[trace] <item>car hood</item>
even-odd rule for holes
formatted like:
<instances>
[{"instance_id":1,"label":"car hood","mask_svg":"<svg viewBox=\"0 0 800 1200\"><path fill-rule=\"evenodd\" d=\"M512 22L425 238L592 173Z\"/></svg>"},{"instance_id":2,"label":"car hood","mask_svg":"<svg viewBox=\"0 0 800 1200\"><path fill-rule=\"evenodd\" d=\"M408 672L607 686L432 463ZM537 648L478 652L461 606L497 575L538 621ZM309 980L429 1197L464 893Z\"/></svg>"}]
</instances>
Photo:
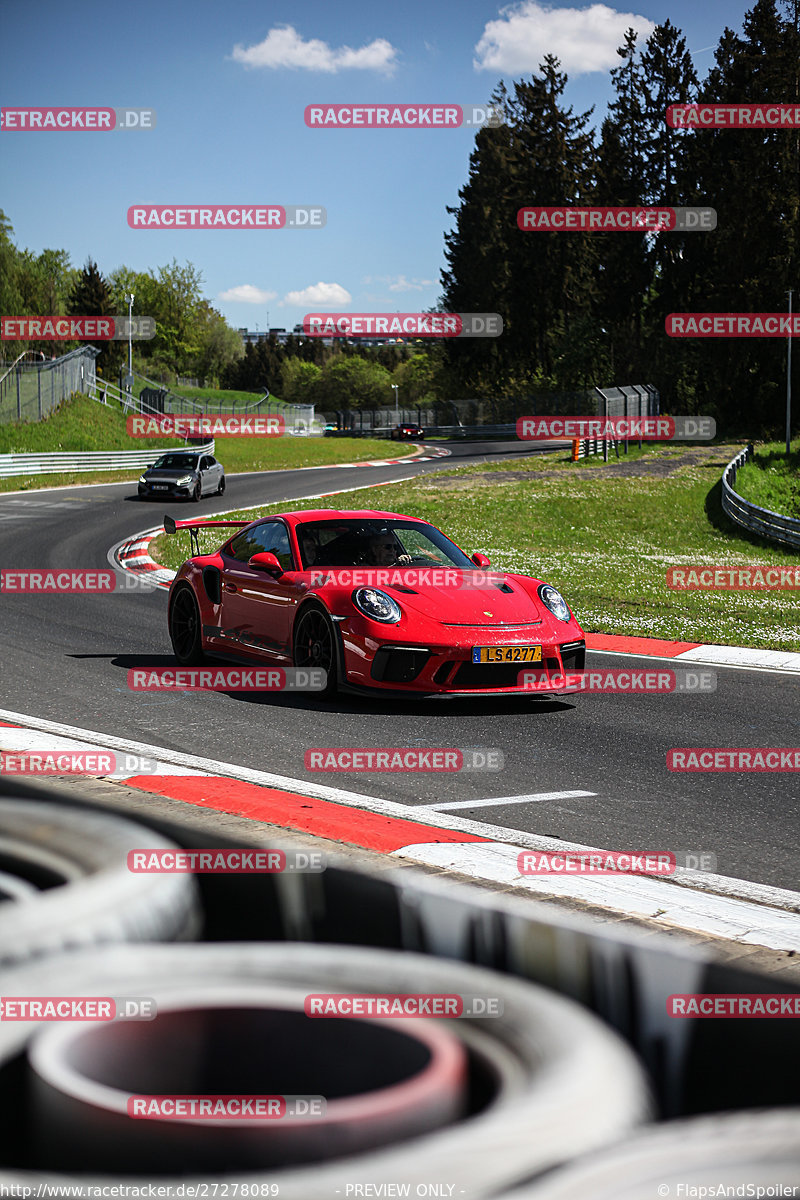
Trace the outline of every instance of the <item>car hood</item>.
<instances>
[{"instance_id":1,"label":"car hood","mask_svg":"<svg viewBox=\"0 0 800 1200\"><path fill-rule=\"evenodd\" d=\"M388 586L382 589L394 597L403 609L446 626L485 626L539 623L551 614L534 598L538 581L526 580L528 587L524 586L522 577L508 575L498 578L498 582L465 587L440 586L428 584L410 587Z\"/></svg>"},{"instance_id":2,"label":"car hood","mask_svg":"<svg viewBox=\"0 0 800 1200\"><path fill-rule=\"evenodd\" d=\"M144 473L147 478L164 482L176 482L180 479L197 473L197 468L193 467L178 471L173 469L157 469L149 468Z\"/></svg>"}]
</instances>

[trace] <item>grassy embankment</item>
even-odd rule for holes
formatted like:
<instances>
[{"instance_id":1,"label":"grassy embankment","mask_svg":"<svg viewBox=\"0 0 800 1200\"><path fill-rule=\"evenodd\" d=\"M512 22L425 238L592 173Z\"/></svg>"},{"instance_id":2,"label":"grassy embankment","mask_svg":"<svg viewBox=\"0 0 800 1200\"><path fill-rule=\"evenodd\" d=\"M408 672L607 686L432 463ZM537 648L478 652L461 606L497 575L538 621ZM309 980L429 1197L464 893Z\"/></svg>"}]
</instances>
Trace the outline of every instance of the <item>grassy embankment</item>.
<instances>
[{"instance_id":1,"label":"grassy embankment","mask_svg":"<svg viewBox=\"0 0 800 1200\"><path fill-rule=\"evenodd\" d=\"M134 450L166 448L182 445L182 438L135 439L127 434L124 414L117 405L104 406L85 396L75 396L63 403L49 417L37 422L0 425L0 454L11 453L80 450ZM216 439L216 454L228 473L291 468L384 458L389 452L388 442L377 439L328 439L285 436L280 438L246 437L224 437ZM17 476L0 479L0 492L45 488L61 485L137 480L141 470L132 470ZM215 392L217 399L246 397L250 394ZM412 451L412 446L391 449L392 458Z\"/></svg>"},{"instance_id":2,"label":"grassy embankment","mask_svg":"<svg viewBox=\"0 0 800 1200\"><path fill-rule=\"evenodd\" d=\"M771 511L795 518L800 518L800 443L795 447L787 458L785 451L785 442L773 442L756 447L755 456L737 472L736 491L747 500Z\"/></svg>"},{"instance_id":3,"label":"grassy embankment","mask_svg":"<svg viewBox=\"0 0 800 1200\"><path fill-rule=\"evenodd\" d=\"M656 446L604 464L597 457L574 465L564 454L531 457L450 470L381 489L357 490L325 500L327 506L340 509L374 506L425 518L440 527L470 554L481 549L497 568L535 575L560 587L586 631L796 650L800 631L800 598L796 592L680 592L666 588L666 570L673 565L690 563L787 565L798 557L742 532L726 518L720 507L721 471L740 446L732 444L700 447ZM186 534L154 542L151 552L161 563L176 567L189 552ZM302 509L316 506L318 501L300 501L234 514L250 518L287 508ZM200 545L211 551L223 539L210 533Z\"/></svg>"}]
</instances>

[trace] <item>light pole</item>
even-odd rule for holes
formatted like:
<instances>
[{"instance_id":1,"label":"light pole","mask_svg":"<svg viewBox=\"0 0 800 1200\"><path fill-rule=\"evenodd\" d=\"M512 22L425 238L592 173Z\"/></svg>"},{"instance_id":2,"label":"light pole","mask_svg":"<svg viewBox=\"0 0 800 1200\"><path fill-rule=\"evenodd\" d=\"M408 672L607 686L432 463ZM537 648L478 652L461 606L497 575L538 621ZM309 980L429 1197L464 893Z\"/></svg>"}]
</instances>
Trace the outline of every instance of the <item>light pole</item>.
<instances>
[{"instance_id":1,"label":"light pole","mask_svg":"<svg viewBox=\"0 0 800 1200\"><path fill-rule=\"evenodd\" d=\"M396 420L399 424L399 385L392 384L391 386L395 393Z\"/></svg>"},{"instance_id":2,"label":"light pole","mask_svg":"<svg viewBox=\"0 0 800 1200\"><path fill-rule=\"evenodd\" d=\"M786 410L786 450L787 458L790 453L791 433L791 365L792 345L791 322L793 289L789 289L788 293L789 301L788 311L790 319L789 324L789 335L787 339L787 377Z\"/></svg>"},{"instance_id":3,"label":"light pole","mask_svg":"<svg viewBox=\"0 0 800 1200\"><path fill-rule=\"evenodd\" d=\"M133 293L129 294L125 293L125 301L129 307L129 338L128 377L129 375L128 389L131 393L133 388L132 373L132 309L135 297Z\"/></svg>"}]
</instances>

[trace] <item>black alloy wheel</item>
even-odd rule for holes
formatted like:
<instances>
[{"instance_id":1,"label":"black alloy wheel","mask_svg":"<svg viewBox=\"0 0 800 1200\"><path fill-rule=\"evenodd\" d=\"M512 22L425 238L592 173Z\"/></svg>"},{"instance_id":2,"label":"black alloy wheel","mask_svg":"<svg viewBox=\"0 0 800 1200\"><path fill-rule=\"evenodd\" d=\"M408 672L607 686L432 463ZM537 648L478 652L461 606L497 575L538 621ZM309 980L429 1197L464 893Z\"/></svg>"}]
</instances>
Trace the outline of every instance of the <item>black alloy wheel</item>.
<instances>
[{"instance_id":1,"label":"black alloy wheel","mask_svg":"<svg viewBox=\"0 0 800 1200\"><path fill-rule=\"evenodd\" d=\"M293 659L296 668L321 668L326 671L327 679L325 688L315 691L315 695L325 699L334 695L337 689L337 660L335 640L336 635L331 621L323 609L315 605L304 608L298 618L294 634L294 646Z\"/></svg>"},{"instance_id":2,"label":"black alloy wheel","mask_svg":"<svg viewBox=\"0 0 800 1200\"><path fill-rule=\"evenodd\" d=\"M175 657L182 666L192 666L201 664L204 660L201 636L201 620L198 605L192 590L187 586L183 586L177 592L171 605L169 617L169 631Z\"/></svg>"}]
</instances>

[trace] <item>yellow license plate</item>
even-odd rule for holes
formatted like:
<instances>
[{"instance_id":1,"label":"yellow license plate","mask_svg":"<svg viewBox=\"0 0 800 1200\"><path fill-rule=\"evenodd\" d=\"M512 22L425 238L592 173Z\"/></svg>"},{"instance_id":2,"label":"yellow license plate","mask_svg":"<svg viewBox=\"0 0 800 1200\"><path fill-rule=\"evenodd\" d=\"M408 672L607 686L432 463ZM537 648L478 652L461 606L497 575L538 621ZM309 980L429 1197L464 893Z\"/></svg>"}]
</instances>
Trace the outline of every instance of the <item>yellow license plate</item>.
<instances>
[{"instance_id":1,"label":"yellow license plate","mask_svg":"<svg viewBox=\"0 0 800 1200\"><path fill-rule=\"evenodd\" d=\"M540 644L530 646L504 646L472 647L472 663L525 663L542 661L542 648Z\"/></svg>"}]
</instances>

